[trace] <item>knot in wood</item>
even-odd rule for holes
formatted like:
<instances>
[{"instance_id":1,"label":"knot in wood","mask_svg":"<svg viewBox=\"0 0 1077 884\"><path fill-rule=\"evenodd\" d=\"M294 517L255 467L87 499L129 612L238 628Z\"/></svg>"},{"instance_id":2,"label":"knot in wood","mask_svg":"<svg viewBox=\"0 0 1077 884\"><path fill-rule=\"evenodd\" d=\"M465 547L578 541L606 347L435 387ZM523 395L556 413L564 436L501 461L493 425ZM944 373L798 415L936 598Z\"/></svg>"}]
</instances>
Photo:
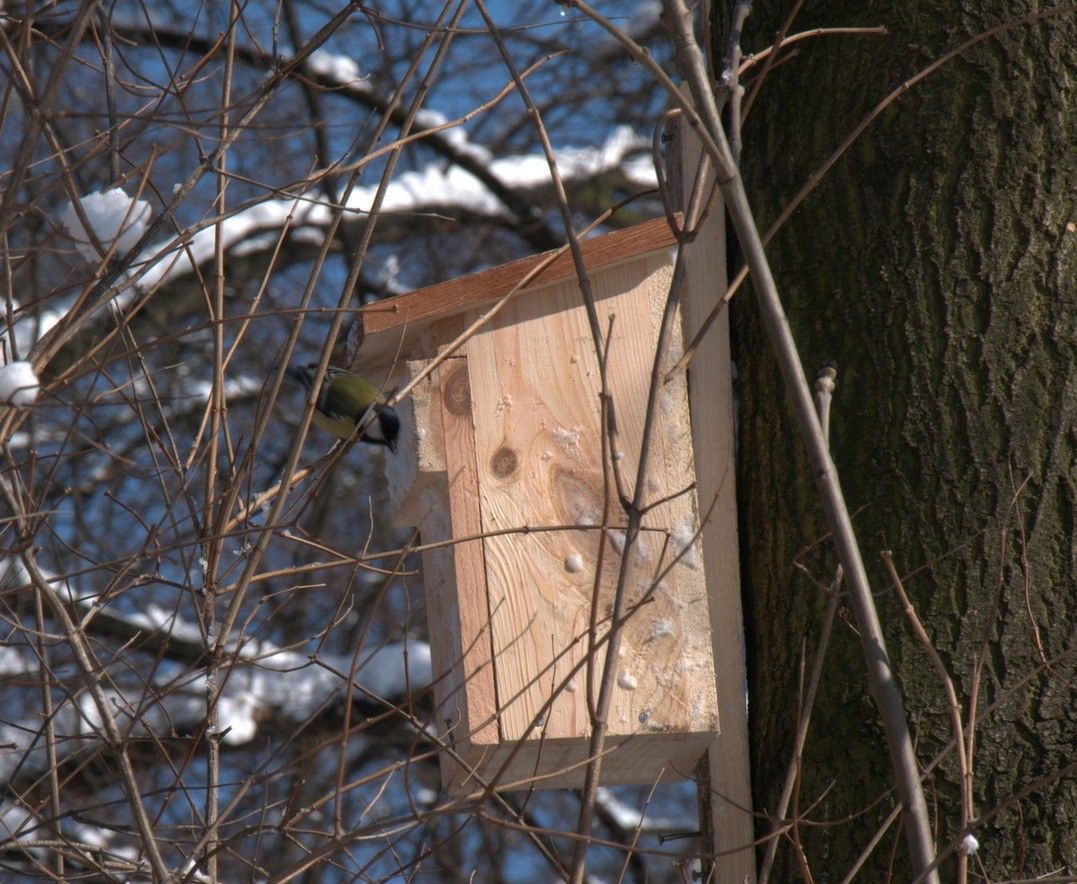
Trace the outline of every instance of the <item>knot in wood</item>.
<instances>
[{"instance_id":1,"label":"knot in wood","mask_svg":"<svg viewBox=\"0 0 1077 884\"><path fill-rule=\"evenodd\" d=\"M519 456L515 450L506 446L501 446L494 454L491 463L492 472L499 478L506 478L512 475L517 471L519 464Z\"/></svg>"},{"instance_id":2,"label":"knot in wood","mask_svg":"<svg viewBox=\"0 0 1077 884\"><path fill-rule=\"evenodd\" d=\"M470 389L468 379L468 374L466 366L458 366L451 374L443 386L443 399L446 409L455 416L470 414L471 408Z\"/></svg>"}]
</instances>

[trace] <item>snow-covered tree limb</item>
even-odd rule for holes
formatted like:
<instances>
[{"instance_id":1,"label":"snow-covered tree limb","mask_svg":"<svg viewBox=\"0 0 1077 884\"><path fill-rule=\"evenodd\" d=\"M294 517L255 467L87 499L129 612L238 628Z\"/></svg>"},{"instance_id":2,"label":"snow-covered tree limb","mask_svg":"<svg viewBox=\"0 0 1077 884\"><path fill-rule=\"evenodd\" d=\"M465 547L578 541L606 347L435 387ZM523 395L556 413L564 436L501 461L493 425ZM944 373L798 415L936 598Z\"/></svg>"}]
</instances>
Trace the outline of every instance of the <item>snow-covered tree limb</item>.
<instances>
[{"instance_id":1,"label":"snow-covered tree limb","mask_svg":"<svg viewBox=\"0 0 1077 884\"><path fill-rule=\"evenodd\" d=\"M252 640L232 644L227 651L234 663L225 681L218 714L223 743L234 747L254 739L262 722L275 722L278 727L301 724L344 695L354 659L327 653L312 655L283 649L266 640ZM139 612L124 613L109 605L98 608L96 595L78 595L63 578L45 575L52 587L68 602L91 634L135 641L136 647L184 661L200 659L206 647L198 626L152 603ZM149 685L105 689L110 703L128 735L165 737L198 732L206 720L204 676L199 668L176 676L173 669ZM383 699L397 701L430 685L430 650L426 642L407 640L359 650L352 689L357 697L376 705ZM46 768L47 752L37 733L40 723L36 714L22 720L10 714L0 725L0 781L36 776ZM101 749L101 721L89 693L74 693L57 706L53 719L59 757ZM28 675L36 670L32 649L10 645L0 652L0 671L13 675ZM2 560L0 586L7 592L29 591L30 579L19 559Z\"/></svg>"}]
</instances>

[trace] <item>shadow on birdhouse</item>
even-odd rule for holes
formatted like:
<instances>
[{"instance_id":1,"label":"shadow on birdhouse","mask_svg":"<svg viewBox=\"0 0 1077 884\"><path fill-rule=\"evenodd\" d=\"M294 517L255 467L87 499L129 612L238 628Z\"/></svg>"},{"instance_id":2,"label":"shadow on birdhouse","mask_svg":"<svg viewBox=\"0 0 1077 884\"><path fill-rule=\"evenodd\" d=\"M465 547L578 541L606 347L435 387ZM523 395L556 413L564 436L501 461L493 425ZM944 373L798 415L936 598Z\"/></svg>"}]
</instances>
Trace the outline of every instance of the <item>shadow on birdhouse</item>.
<instances>
[{"instance_id":1,"label":"shadow on birdhouse","mask_svg":"<svg viewBox=\"0 0 1077 884\"><path fill-rule=\"evenodd\" d=\"M672 277L674 238L664 218L582 243L603 335L609 330L607 375L618 430L604 465L600 365L571 258L563 254L442 363L402 402L399 453L389 460L389 484L395 522L420 528L444 785L455 794L486 788L575 787L583 783L591 732L588 697L596 695L604 666L614 588L624 579L627 616L614 669L602 782L609 784L648 783L691 776L719 727L712 631L713 603L709 603L707 556L716 555L700 538L700 514L713 503L697 495L692 425L686 377L682 372L661 388L645 482L643 530L633 548L625 550L626 515L618 499L609 463L614 460L631 487L636 480L648 392L660 321ZM456 337L546 256L535 256L364 308L357 324L361 370L395 363L394 385L417 375ZM732 504L714 509L727 523L715 526L720 558L736 561ZM668 365L681 353L682 332L678 322ZM715 445L727 456L731 435L727 424ZM728 365L707 383L729 386Z\"/></svg>"}]
</instances>

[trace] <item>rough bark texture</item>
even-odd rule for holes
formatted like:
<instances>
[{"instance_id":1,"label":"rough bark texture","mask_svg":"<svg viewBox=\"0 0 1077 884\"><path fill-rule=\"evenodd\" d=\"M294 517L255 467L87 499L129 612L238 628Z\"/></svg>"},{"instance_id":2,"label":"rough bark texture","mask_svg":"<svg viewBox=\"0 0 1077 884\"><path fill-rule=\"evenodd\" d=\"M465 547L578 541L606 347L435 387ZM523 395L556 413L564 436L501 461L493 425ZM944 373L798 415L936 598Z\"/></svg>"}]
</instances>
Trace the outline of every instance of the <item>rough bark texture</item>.
<instances>
[{"instance_id":1,"label":"rough bark texture","mask_svg":"<svg viewBox=\"0 0 1077 884\"><path fill-rule=\"evenodd\" d=\"M1077 23L1072 12L1020 27L970 50L888 109L796 214L769 250L808 374L833 359L839 369L831 442L899 671L922 762L932 759L951 736L942 687L889 589L878 552L890 548L910 595L953 676L966 716L974 661L988 642L973 757L977 816L986 814L1034 780L1049 776L1077 757L1075 502L1077 495L1077 217ZM744 548L756 808L775 807L795 721L802 639L811 653L825 598L793 565L798 558L819 581L830 581L835 563L774 361L749 297L737 297L733 316L735 355L739 369L741 534ZM746 127L743 166L764 229L814 168L887 91L975 33L1033 9L995 1L972 3L809 3L793 31L822 26L885 24L889 36L819 37L772 73ZM798 807L812 821L853 820L829 827L802 826L799 833L815 880L839 880L892 806L889 769L875 709L869 698L852 621L836 627L809 740ZM1077 870L1077 781L1072 773L1011 804L976 833L982 847L970 866L995 880ZM953 755L928 780L941 847L953 840L961 811ZM891 830L858 880L882 881L885 867L907 881L902 839ZM744 47L755 52L769 43L787 4L756 4ZM783 847L774 880L797 878L792 851Z\"/></svg>"}]
</instances>

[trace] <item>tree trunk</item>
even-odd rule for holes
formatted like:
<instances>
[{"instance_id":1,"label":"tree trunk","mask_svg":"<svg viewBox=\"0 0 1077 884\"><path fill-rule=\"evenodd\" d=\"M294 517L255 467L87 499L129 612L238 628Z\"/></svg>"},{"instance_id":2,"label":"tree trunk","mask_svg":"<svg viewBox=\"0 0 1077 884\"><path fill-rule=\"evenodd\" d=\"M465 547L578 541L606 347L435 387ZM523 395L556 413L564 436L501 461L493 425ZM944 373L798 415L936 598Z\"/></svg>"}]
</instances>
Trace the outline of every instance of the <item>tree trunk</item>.
<instances>
[{"instance_id":1,"label":"tree trunk","mask_svg":"<svg viewBox=\"0 0 1077 884\"><path fill-rule=\"evenodd\" d=\"M839 369L830 440L900 677L921 763L927 765L953 736L942 685L902 612L878 554L890 548L916 610L951 673L967 724L975 665L986 646L976 717L973 771L979 852L971 862L993 879L1077 872L1077 780L1073 771L1058 776L1077 756L1075 501L1077 494L1077 247L1072 197L1077 190L1077 26L1072 12L1010 29L973 47L886 109L811 195L769 247L772 264L808 374L832 359ZM798 710L798 675L803 646L810 662L826 595L794 564L799 561L821 585L833 579L834 558L772 354L749 296L735 298L733 315L734 354L740 373L740 488L756 809L773 810L781 787ZM885 24L887 36L821 36L798 44L799 54L772 71L745 126L744 171L761 227L765 229L806 178L888 91L967 38L1026 11L996 0L973 4L809 3L793 29ZM807 743L797 807L806 820L838 825L801 825L798 834L815 881L840 880L893 806L889 765L851 618L840 608ZM960 781L952 751L926 781L941 850L960 836ZM857 880L908 880L902 837L891 828ZM756 2L744 45L748 53L768 46L786 9ZM783 846L773 881L797 877L794 852ZM953 877L954 859L943 863L943 879ZM1047 781L1024 796L1018 793L1042 777Z\"/></svg>"}]
</instances>

